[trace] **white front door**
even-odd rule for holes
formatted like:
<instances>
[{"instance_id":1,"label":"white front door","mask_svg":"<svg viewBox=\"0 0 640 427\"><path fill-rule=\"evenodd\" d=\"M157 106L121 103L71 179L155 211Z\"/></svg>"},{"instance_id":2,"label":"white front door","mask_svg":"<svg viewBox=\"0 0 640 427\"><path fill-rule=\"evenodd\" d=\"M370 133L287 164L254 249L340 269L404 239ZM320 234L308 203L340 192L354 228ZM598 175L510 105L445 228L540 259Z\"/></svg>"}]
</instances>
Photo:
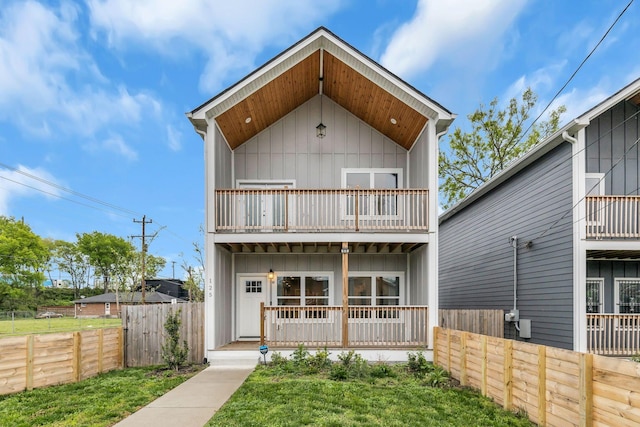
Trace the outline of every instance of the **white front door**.
<instances>
[{"instance_id":1,"label":"white front door","mask_svg":"<svg viewBox=\"0 0 640 427\"><path fill-rule=\"evenodd\" d=\"M236 314L237 322L237 334L239 340L257 340L260 336L260 303L265 302L268 291L268 280L266 276L239 276L238 281L238 294Z\"/></svg>"}]
</instances>

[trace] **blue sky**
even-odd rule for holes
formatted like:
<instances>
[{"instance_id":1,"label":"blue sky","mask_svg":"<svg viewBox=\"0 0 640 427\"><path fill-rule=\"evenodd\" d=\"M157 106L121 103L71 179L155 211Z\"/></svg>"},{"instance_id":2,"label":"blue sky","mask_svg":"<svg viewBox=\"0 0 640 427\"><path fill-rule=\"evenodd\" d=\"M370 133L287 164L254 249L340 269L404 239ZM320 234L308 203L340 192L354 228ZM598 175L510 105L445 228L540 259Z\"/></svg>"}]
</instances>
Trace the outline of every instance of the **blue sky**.
<instances>
[{"instance_id":1,"label":"blue sky","mask_svg":"<svg viewBox=\"0 0 640 427\"><path fill-rule=\"evenodd\" d=\"M140 225L132 222L145 215L154 222L146 227L150 233L160 230L149 251L168 260L163 276L172 277L172 260L179 278L183 258L194 265L192 242L201 240L199 229L204 216L203 143L184 115L322 25L459 116L452 126L467 128L467 114L496 97L505 101L531 86L538 94L541 108L549 102L627 4L629 0L401 0L238 0L234 1L180 0L97 0L49 2L0 0L0 215L22 218L42 237L75 241L75 233L99 231L124 237L141 234ZM640 76L640 4L634 3L554 104L567 106L566 120L573 118Z\"/></svg>"}]
</instances>

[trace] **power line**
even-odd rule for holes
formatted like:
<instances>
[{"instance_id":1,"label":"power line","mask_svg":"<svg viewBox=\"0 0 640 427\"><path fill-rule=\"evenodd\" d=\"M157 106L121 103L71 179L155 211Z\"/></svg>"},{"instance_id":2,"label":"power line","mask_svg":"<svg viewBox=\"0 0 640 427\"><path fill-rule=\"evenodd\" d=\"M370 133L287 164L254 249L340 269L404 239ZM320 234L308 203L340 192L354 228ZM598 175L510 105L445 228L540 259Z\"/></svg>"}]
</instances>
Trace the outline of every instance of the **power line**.
<instances>
[{"instance_id":1,"label":"power line","mask_svg":"<svg viewBox=\"0 0 640 427\"><path fill-rule=\"evenodd\" d=\"M541 112L532 122L522 135L521 140L527 133L549 108L551 105L564 90L573 79L587 61L602 43L614 27L624 14L629 8L634 1L635 0L631 0L626 6L620 13L601 38L598 42L571 75L565 83L557 92Z\"/></svg>"},{"instance_id":2,"label":"power line","mask_svg":"<svg viewBox=\"0 0 640 427\"><path fill-rule=\"evenodd\" d=\"M132 210L115 205L110 203L65 187L45 179L0 162L0 166L40 182L73 195L110 208L133 215L138 215L138 213ZM33 189L53 196L63 198L55 194L40 189L17 181L10 180L10 178L2 177L18 184L26 186Z\"/></svg>"}]
</instances>

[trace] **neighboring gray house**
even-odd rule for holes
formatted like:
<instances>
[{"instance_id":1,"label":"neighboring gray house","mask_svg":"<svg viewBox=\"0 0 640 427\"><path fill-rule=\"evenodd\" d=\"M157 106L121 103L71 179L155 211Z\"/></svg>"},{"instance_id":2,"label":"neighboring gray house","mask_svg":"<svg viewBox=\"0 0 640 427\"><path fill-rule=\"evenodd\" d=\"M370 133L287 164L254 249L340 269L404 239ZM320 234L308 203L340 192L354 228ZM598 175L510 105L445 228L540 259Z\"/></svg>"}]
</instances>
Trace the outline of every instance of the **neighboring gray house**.
<instances>
[{"instance_id":1,"label":"neighboring gray house","mask_svg":"<svg viewBox=\"0 0 640 427\"><path fill-rule=\"evenodd\" d=\"M205 301L207 357L222 346L239 340L263 340L273 346L294 347L300 342L312 347L392 347L430 344L430 328L437 324L437 162L438 140L456 116L325 29L321 27L255 71L186 115L204 140L206 192L205 235L206 262Z\"/></svg>"},{"instance_id":2,"label":"neighboring gray house","mask_svg":"<svg viewBox=\"0 0 640 427\"><path fill-rule=\"evenodd\" d=\"M637 80L569 123L459 203L440 215L439 292L440 308L503 308L508 316L516 308L515 317L505 318L506 337L530 340L535 343L577 350L611 354L631 354L639 350L640 326L636 312L640 314L640 151L639 146L640 80Z\"/></svg>"}]
</instances>

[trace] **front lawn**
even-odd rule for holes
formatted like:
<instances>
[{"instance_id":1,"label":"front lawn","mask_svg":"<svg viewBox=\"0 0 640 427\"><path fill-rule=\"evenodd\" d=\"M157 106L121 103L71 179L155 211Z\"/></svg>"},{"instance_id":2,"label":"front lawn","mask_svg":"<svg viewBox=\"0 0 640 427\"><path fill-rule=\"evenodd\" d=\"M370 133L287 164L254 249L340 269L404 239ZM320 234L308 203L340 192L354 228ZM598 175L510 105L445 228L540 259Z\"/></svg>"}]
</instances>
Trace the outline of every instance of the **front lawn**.
<instances>
[{"instance_id":1,"label":"front lawn","mask_svg":"<svg viewBox=\"0 0 640 427\"><path fill-rule=\"evenodd\" d=\"M0 337L11 335L22 335L36 333L49 333L75 331L100 328L117 327L122 325L122 320L118 318L111 319L103 318L82 318L65 317L61 318L28 319L4 320L0 321Z\"/></svg>"},{"instance_id":2,"label":"front lawn","mask_svg":"<svg viewBox=\"0 0 640 427\"><path fill-rule=\"evenodd\" d=\"M269 366L259 366L241 387L209 422L207 426L298 426L302 425L327 426L534 426L527 419L506 411L488 399L471 390L459 387L448 380L445 372L425 361L421 355L409 363L400 365L367 364L343 352L341 361L331 364L313 356L301 357L299 352L292 360L284 361L277 357L275 363Z\"/></svg>"},{"instance_id":3,"label":"front lawn","mask_svg":"<svg viewBox=\"0 0 640 427\"><path fill-rule=\"evenodd\" d=\"M179 373L154 367L150 368L131 368L110 372L72 384L48 387L9 395L0 396L0 426L24 427L39 426L83 426L91 427L110 426L151 402L198 372L201 367Z\"/></svg>"}]
</instances>

